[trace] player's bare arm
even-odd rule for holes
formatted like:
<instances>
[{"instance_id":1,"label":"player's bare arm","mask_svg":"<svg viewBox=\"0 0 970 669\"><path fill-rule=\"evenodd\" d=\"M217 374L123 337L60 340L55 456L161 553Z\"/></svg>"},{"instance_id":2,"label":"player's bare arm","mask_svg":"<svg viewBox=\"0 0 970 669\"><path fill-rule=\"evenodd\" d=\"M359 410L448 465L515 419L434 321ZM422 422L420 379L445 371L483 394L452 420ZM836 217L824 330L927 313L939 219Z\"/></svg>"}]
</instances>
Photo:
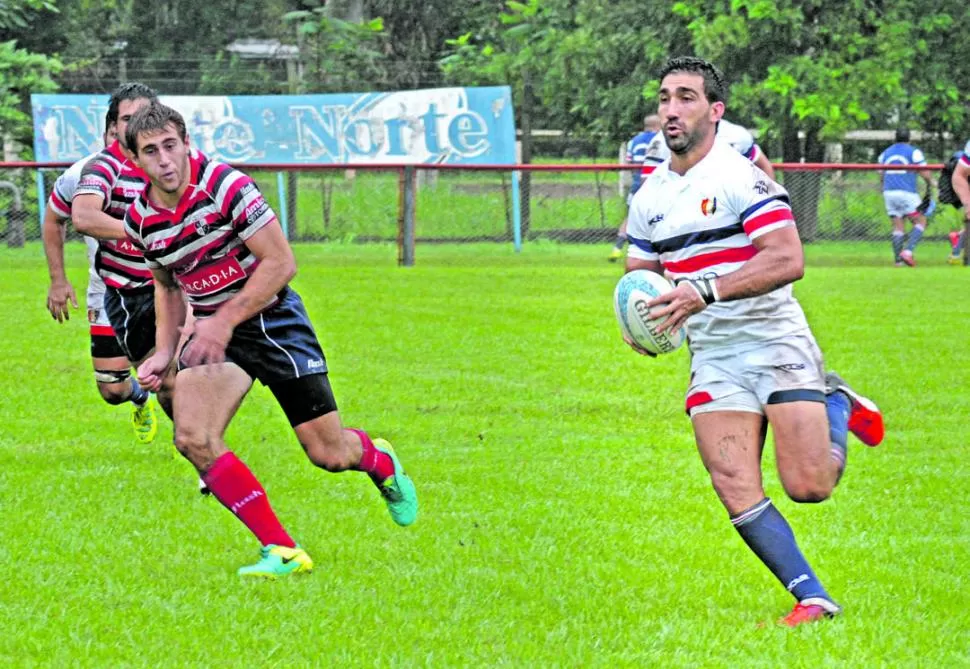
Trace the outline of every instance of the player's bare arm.
<instances>
[{"instance_id":1,"label":"player's bare arm","mask_svg":"<svg viewBox=\"0 0 970 669\"><path fill-rule=\"evenodd\" d=\"M224 360L225 352L235 327L259 313L286 285L296 274L295 258L278 222L275 218L245 241L247 247L258 260L259 264L240 292L219 308L213 316L196 321L193 339L185 351L185 361L188 366L203 363L218 363Z\"/></svg>"},{"instance_id":2,"label":"player's bare arm","mask_svg":"<svg viewBox=\"0 0 970 669\"><path fill-rule=\"evenodd\" d=\"M758 153L754 163L757 167L761 169L770 179L775 180L775 171L768 157L758 147L757 149Z\"/></svg>"},{"instance_id":3,"label":"player's bare arm","mask_svg":"<svg viewBox=\"0 0 970 669\"><path fill-rule=\"evenodd\" d=\"M156 341L155 352L140 365L137 371L139 383L144 387L155 392L160 389L168 369L176 353L180 335L179 330L186 317L186 308L184 299L180 288L168 269L153 269L156 324Z\"/></svg>"},{"instance_id":4,"label":"player's bare arm","mask_svg":"<svg viewBox=\"0 0 970 669\"><path fill-rule=\"evenodd\" d=\"M648 302L652 314L656 317L669 316L658 328L659 332L674 331L684 325L688 317L703 310L709 303L703 294L710 291L710 297L717 301L730 301L762 295L800 279L804 274L804 256L797 230L793 225L761 235L752 242L758 252L738 270L713 279L681 281L673 291Z\"/></svg>"},{"instance_id":5,"label":"player's bare arm","mask_svg":"<svg viewBox=\"0 0 970 669\"><path fill-rule=\"evenodd\" d=\"M50 282L47 299L47 307L53 318L59 322L63 322L70 319L68 303L77 309L78 303L74 289L66 276L64 265L64 244L66 232L66 220L58 217L48 204L45 210L44 219L41 233L49 272Z\"/></svg>"},{"instance_id":6,"label":"player's bare arm","mask_svg":"<svg viewBox=\"0 0 970 669\"><path fill-rule=\"evenodd\" d=\"M952 188L962 204L965 220L970 221L970 166L961 160L957 162L956 168L954 169L951 180Z\"/></svg>"},{"instance_id":7,"label":"player's bare arm","mask_svg":"<svg viewBox=\"0 0 970 669\"><path fill-rule=\"evenodd\" d=\"M80 233L100 239L116 239L121 240L126 238L123 221L112 217L102 210L104 199L101 195L93 193L78 193L72 201L72 221L75 228Z\"/></svg>"},{"instance_id":8,"label":"player's bare arm","mask_svg":"<svg viewBox=\"0 0 970 669\"><path fill-rule=\"evenodd\" d=\"M659 274L663 273L662 264L657 260L646 260L639 258L628 256L626 260L625 269L626 273L642 269L652 271Z\"/></svg>"}]
</instances>

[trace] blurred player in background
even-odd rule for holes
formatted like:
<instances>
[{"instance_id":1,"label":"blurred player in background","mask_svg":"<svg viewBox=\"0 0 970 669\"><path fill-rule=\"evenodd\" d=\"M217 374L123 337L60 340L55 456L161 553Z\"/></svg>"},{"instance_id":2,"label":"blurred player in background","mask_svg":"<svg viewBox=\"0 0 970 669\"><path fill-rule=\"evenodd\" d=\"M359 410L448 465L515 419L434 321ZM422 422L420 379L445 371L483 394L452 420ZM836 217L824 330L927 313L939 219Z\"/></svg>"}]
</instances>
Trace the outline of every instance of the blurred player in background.
<instances>
[{"instance_id":1,"label":"blurred player in background","mask_svg":"<svg viewBox=\"0 0 970 669\"><path fill-rule=\"evenodd\" d=\"M717 140L723 141L762 170L773 181L775 177L774 169L770 161L755 141L754 137L746 128L721 118L717 125L716 134ZM642 173L644 177L648 175L662 162L671 158L671 153L666 141L665 135L661 132L656 134L647 147Z\"/></svg>"},{"instance_id":2,"label":"blurred player in background","mask_svg":"<svg viewBox=\"0 0 970 669\"><path fill-rule=\"evenodd\" d=\"M99 239L94 264L105 285L104 311L126 358L136 366L151 354L155 338L155 320L152 278L142 253L131 244L124 231L123 218L129 205L145 187L147 179L132 161L124 137L128 121L137 110L158 99L155 92L144 84L127 82L116 89L109 100L108 121L115 129L116 139L85 164L75 191L71 213L74 226L80 233ZM172 417L171 394L174 375L170 374L157 390L158 401L168 416Z\"/></svg>"},{"instance_id":3,"label":"blurred player in background","mask_svg":"<svg viewBox=\"0 0 970 669\"><path fill-rule=\"evenodd\" d=\"M642 165L646 159L648 147L652 139L658 134L660 127L659 116L652 114L645 117L643 121L644 127L643 131L634 136L627 144L625 158L625 164ZM627 240L626 230L627 226L627 216L625 215L619 228L614 247L608 259L613 263L623 256L623 249ZM626 205L628 209L633 196L640 187L642 176L641 170L633 170L631 185L626 200Z\"/></svg>"},{"instance_id":4,"label":"blurred player in background","mask_svg":"<svg viewBox=\"0 0 970 669\"><path fill-rule=\"evenodd\" d=\"M128 143L151 182L126 214L125 227L135 246L143 252L155 279L157 350L138 369L139 378L147 388L157 389L174 359L177 363L175 414L176 445L197 469L214 496L256 536L262 546L259 562L239 569L240 576L272 578L313 570L312 558L287 533L271 508L264 489L246 465L224 444L224 431L256 379L268 386L283 410L312 464L332 472L355 470L366 472L385 500L393 520L402 527L414 523L418 511L415 488L388 442L372 438L362 430L342 428L328 377L324 355L299 295L288 284L296 272L295 260L276 217L249 176L190 150L183 116L164 105L153 103L135 114L127 130ZM185 346L177 351L178 328L185 316L184 291L196 316L194 331Z\"/></svg>"},{"instance_id":5,"label":"blurred player in background","mask_svg":"<svg viewBox=\"0 0 970 669\"><path fill-rule=\"evenodd\" d=\"M883 439L883 420L874 404L848 387L838 375L824 373L820 352L790 285L803 275L804 257L785 189L714 135L725 108L726 85L720 72L705 60L687 57L670 60L661 73L659 115L672 156L647 176L630 209L627 271L641 269L667 273L677 284L673 290L647 303L653 318L666 318L658 330L675 330L686 323L691 357L691 374L686 403L697 446L714 488L742 539L796 599L795 609L781 621L792 626L838 614L841 610L825 589L798 548L791 527L765 494L760 462L768 426L772 427L779 475L787 495L796 502L818 503L829 497L845 468L848 430L872 447Z\"/></svg>"},{"instance_id":6,"label":"blurred player in background","mask_svg":"<svg viewBox=\"0 0 970 669\"><path fill-rule=\"evenodd\" d=\"M89 274L86 296L86 309L90 327L91 355L98 391L108 404L116 405L131 402L132 408L130 420L136 439L142 443L151 443L157 432L157 420L148 391L144 390L130 374L131 364L120 346L103 308L105 286L95 268L95 256L99 242L91 237L84 237L88 252ZM64 242L66 234L66 224L71 218L72 201L84 165L97 154L79 160L58 177L46 206L42 237L50 278L47 300L48 309L55 320L63 322L69 319L69 305L77 309L78 304L74 289L66 275L64 265ZM105 145L114 140L115 125L110 119L106 119Z\"/></svg>"},{"instance_id":7,"label":"blurred player in background","mask_svg":"<svg viewBox=\"0 0 970 669\"><path fill-rule=\"evenodd\" d=\"M966 241L966 227L970 222L970 141L968 141L961 153L957 156L948 185L952 191L953 197L951 203L956 207L962 207L964 215L964 229L951 233L950 238L952 246L951 254L948 260L949 264L960 264ZM941 194L944 186L941 184Z\"/></svg>"},{"instance_id":8,"label":"blurred player in background","mask_svg":"<svg viewBox=\"0 0 970 669\"><path fill-rule=\"evenodd\" d=\"M880 173L881 183L886 211L893 224L892 245L896 266L915 266L914 251L926 228L927 220L919 208L922 199L917 188L917 172L908 170L886 170ZM877 159L880 164L890 166L926 165L926 161L922 151L909 143L910 133L907 128L898 128L895 135L895 143L885 149ZM930 192L935 185L931 172L927 170L920 170L919 175L926 183ZM907 242L905 239L905 219L912 221L912 229Z\"/></svg>"}]
</instances>

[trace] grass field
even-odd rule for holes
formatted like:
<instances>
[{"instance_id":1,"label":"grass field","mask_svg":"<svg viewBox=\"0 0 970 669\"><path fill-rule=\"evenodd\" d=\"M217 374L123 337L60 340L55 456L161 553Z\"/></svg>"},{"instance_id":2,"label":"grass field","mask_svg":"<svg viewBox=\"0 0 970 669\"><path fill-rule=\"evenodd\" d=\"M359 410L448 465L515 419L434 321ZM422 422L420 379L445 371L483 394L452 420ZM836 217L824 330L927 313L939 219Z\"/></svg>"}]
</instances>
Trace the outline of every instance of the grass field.
<instances>
[{"instance_id":1,"label":"grass field","mask_svg":"<svg viewBox=\"0 0 970 669\"><path fill-rule=\"evenodd\" d=\"M688 361L684 350L657 360L640 359L621 344L610 299L620 269L605 262L607 247L529 243L519 256L507 246L418 247L416 268L398 269L393 246L296 246L301 269L296 281L321 336L344 421L392 440L418 484L422 513L412 529L393 525L375 491L362 474L329 475L309 465L267 390L255 388L229 430L228 442L261 478L280 517L317 561L313 576L274 583L241 583L234 569L257 558L255 539L215 500L199 498L190 465L171 457L169 424L152 447L137 446L129 434L126 408L103 405L93 386L82 311L65 326L54 323L43 307L48 279L38 244L19 250L0 249L0 354L5 382L0 401L0 664L7 666L172 667L349 666L970 667L970 467L968 463L970 272L943 264L945 244L924 244L917 270L887 266L888 245L812 245L807 276L796 288L830 366L881 403L889 435L878 450L850 443L848 471L833 499L819 506L797 505L786 499L766 456L766 485L826 586L846 609L841 619L791 631L772 624L793 602L732 529L696 454L682 407ZM83 291L85 268L82 245L71 244L68 261L76 288Z\"/></svg>"}]
</instances>

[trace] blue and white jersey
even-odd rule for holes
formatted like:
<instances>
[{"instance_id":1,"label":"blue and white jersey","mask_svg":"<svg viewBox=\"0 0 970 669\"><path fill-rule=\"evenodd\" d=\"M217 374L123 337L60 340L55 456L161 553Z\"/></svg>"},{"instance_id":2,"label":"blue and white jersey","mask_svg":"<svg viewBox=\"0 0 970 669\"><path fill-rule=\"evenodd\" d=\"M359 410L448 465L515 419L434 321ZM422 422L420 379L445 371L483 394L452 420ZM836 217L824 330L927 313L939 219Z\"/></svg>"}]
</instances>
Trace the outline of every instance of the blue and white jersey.
<instances>
[{"instance_id":1,"label":"blue and white jersey","mask_svg":"<svg viewBox=\"0 0 970 669\"><path fill-rule=\"evenodd\" d=\"M895 143L883 151L878 158L878 162L883 165L926 165L926 160L921 150L907 143ZM917 184L917 172L904 170L886 170L884 179L883 192L900 191L912 193L918 193Z\"/></svg>"},{"instance_id":2,"label":"blue and white jersey","mask_svg":"<svg viewBox=\"0 0 970 669\"><path fill-rule=\"evenodd\" d=\"M643 131L632 138L627 144L625 162L631 164L642 165L646 159L648 147L650 146L651 140L659 133L656 131ZM633 170L630 193L635 194L641 185L642 179L640 170Z\"/></svg>"}]
</instances>

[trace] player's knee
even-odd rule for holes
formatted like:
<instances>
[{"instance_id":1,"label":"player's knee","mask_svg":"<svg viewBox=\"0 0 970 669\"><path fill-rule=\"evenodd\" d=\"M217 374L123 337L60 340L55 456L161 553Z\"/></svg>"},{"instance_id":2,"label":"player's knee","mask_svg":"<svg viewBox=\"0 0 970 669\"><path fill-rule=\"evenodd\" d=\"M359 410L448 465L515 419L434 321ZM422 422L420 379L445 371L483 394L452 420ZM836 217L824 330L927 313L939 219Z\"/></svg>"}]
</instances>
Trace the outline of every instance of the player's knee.
<instances>
[{"instance_id":1,"label":"player's knee","mask_svg":"<svg viewBox=\"0 0 970 669\"><path fill-rule=\"evenodd\" d=\"M338 472L345 471L351 467L351 459L347 449L343 448L341 443L336 441L319 438L310 441L300 441L310 461L316 466L329 472Z\"/></svg>"},{"instance_id":2,"label":"player's knee","mask_svg":"<svg viewBox=\"0 0 970 669\"><path fill-rule=\"evenodd\" d=\"M99 392L104 401L111 405L117 405L125 403L130 399L131 391L129 386L117 384L107 384L98 382L98 388Z\"/></svg>"},{"instance_id":3,"label":"player's knee","mask_svg":"<svg viewBox=\"0 0 970 669\"><path fill-rule=\"evenodd\" d=\"M783 486L789 498L798 503L819 503L828 499L832 491L832 485L824 481L811 477L799 477L794 480L783 481Z\"/></svg>"},{"instance_id":4,"label":"player's knee","mask_svg":"<svg viewBox=\"0 0 970 669\"><path fill-rule=\"evenodd\" d=\"M174 444L180 454L191 462L202 471L207 470L214 460L214 438L204 429L176 425L175 427Z\"/></svg>"},{"instance_id":5,"label":"player's knee","mask_svg":"<svg viewBox=\"0 0 970 669\"><path fill-rule=\"evenodd\" d=\"M719 471L715 470L710 472L711 481L716 493L728 509L745 505L750 499L759 499L763 496L759 478L732 471Z\"/></svg>"},{"instance_id":6,"label":"player's knee","mask_svg":"<svg viewBox=\"0 0 970 669\"><path fill-rule=\"evenodd\" d=\"M130 399L131 393L131 387L129 379L130 373L129 369L115 370L95 369L95 377L100 395L108 404L115 405L122 404Z\"/></svg>"}]
</instances>

